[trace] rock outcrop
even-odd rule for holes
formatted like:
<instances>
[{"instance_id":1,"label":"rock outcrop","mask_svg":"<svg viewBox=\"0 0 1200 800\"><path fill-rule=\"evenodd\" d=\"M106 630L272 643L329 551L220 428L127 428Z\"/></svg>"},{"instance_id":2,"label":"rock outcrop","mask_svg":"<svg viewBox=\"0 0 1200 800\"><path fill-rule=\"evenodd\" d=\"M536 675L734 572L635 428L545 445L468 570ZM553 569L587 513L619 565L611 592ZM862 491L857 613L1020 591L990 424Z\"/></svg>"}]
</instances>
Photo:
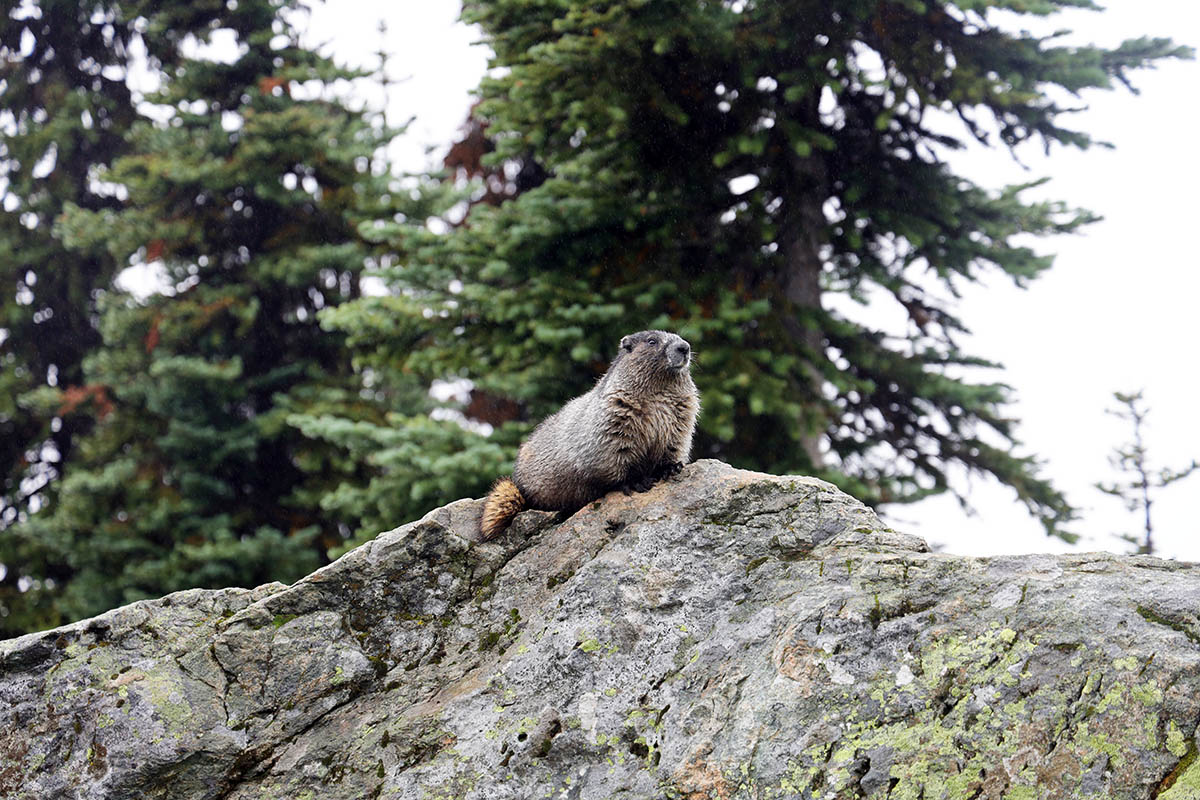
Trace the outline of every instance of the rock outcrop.
<instances>
[{"instance_id":1,"label":"rock outcrop","mask_svg":"<svg viewBox=\"0 0 1200 800\"><path fill-rule=\"evenodd\" d=\"M1200 715L1200 567L1148 558L1095 554L977 559L929 553L920 539L891 531L862 505L817 479L750 474L708 460L641 495L613 494L566 519L529 511L495 542L473 543L480 502L462 500L388 533L291 586L189 591L129 606L69 626L0 643L0 797L39 800L54 798L306 799L365 798L1128 798L1200 798L1196 730Z\"/></svg>"}]
</instances>

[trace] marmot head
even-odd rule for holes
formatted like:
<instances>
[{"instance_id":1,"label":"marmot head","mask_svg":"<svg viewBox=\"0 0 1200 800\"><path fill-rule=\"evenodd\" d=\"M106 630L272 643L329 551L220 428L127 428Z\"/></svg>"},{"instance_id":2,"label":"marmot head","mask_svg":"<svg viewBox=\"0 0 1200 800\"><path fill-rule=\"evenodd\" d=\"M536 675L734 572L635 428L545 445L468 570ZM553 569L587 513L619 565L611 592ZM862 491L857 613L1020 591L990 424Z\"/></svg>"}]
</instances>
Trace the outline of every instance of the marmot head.
<instances>
[{"instance_id":1,"label":"marmot head","mask_svg":"<svg viewBox=\"0 0 1200 800\"><path fill-rule=\"evenodd\" d=\"M676 334L659 330L651 330L630 334L621 339L618 353L610 368L610 373L619 370L628 380L635 377L647 383L665 383L688 377L691 355L691 348L688 342Z\"/></svg>"}]
</instances>

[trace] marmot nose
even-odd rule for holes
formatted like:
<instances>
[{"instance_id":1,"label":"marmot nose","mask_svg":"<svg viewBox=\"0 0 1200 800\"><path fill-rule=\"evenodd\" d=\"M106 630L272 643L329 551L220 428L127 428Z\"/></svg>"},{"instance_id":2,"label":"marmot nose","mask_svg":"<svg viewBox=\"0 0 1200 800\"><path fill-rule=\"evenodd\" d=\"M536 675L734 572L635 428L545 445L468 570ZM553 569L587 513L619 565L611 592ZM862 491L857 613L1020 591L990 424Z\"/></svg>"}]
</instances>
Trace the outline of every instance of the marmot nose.
<instances>
[{"instance_id":1,"label":"marmot nose","mask_svg":"<svg viewBox=\"0 0 1200 800\"><path fill-rule=\"evenodd\" d=\"M685 341L682 340L670 346L668 360L672 365L680 367L688 362L690 351L690 345Z\"/></svg>"}]
</instances>

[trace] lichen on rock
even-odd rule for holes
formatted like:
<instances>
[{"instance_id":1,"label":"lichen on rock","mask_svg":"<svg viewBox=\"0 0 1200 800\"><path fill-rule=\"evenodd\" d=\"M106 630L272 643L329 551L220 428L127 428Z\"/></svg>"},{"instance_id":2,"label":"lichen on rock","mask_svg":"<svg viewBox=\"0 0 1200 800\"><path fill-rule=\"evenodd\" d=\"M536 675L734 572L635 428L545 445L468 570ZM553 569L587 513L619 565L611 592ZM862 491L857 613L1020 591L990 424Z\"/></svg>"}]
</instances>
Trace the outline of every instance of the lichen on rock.
<instances>
[{"instance_id":1,"label":"lichen on rock","mask_svg":"<svg viewBox=\"0 0 1200 800\"><path fill-rule=\"evenodd\" d=\"M556 796L583 798L1113 798L1181 800L1200 796L1196 735L1200 707L1200 572L1195 565L1101 554L974 559L930 553L920 539L890 530L871 511L826 483L798 476L767 476L704 460L642 495L612 494L569 518L527 511L495 542L475 542L479 501L460 500L380 537L291 586L185 592L132 605L73 625L0 643L0 798L47 798L516 798Z\"/></svg>"}]
</instances>

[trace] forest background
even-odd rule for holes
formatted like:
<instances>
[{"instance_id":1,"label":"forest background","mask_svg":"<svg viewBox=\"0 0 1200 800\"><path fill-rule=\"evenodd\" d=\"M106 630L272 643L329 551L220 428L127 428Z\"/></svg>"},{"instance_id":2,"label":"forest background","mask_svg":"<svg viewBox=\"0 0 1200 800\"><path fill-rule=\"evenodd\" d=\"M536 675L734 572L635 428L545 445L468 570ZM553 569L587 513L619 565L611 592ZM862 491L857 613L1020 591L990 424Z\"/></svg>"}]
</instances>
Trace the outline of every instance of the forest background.
<instances>
[{"instance_id":1,"label":"forest background","mask_svg":"<svg viewBox=\"0 0 1200 800\"><path fill-rule=\"evenodd\" d=\"M883 510L899 525L963 553L1124 546L1109 533L1136 533L1140 523L1088 486L1115 479L1103 456L1130 436L1128 426L1100 424L1113 391L1145 386L1154 409L1150 457L1185 468L1200 438L1194 412L1195 250L1187 245L1197 168L1185 115L1196 83L1184 2L1140 4L1133 17L1071 2L746 2L488 0L466 3L467 27L411 4L239 2L74 4L24 0L0 21L0 636L38 629L178 589L294 580L364 539L460 496L480 495L508 467L523 432L601 373L621 333L667 326L692 340L705 407L696 453L755 469L817 473ZM1194 513L1165 493L1157 508L1157 553L1196 558ZM1132 206L1105 203L1113 185ZM983 511L964 521L961 503Z\"/></svg>"}]
</instances>

